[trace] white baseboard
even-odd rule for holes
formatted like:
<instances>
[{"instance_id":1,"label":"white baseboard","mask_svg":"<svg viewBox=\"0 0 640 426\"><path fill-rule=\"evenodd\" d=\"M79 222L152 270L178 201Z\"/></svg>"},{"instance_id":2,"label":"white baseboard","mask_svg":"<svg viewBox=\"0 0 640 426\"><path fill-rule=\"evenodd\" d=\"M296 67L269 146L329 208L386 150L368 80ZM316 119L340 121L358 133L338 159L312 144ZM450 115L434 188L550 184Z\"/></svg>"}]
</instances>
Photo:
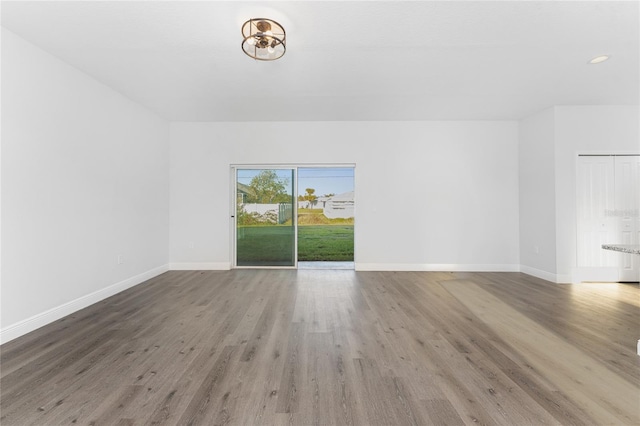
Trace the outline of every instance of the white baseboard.
<instances>
[{"instance_id":1,"label":"white baseboard","mask_svg":"<svg viewBox=\"0 0 640 426\"><path fill-rule=\"evenodd\" d=\"M572 283L571 276L567 275L556 274L538 269L528 266L524 265L520 265L520 272L548 281L559 284L566 283Z\"/></svg>"},{"instance_id":2,"label":"white baseboard","mask_svg":"<svg viewBox=\"0 0 640 426\"><path fill-rule=\"evenodd\" d=\"M230 270L231 266L229 262L210 262L208 263L170 263L169 268L171 270Z\"/></svg>"},{"instance_id":3,"label":"white baseboard","mask_svg":"<svg viewBox=\"0 0 640 426\"><path fill-rule=\"evenodd\" d=\"M355 271L416 271L461 272L520 272L520 267L516 264L408 264L396 263L392 264L382 263L365 263L355 262Z\"/></svg>"},{"instance_id":4,"label":"white baseboard","mask_svg":"<svg viewBox=\"0 0 640 426\"><path fill-rule=\"evenodd\" d=\"M168 265L163 265L119 282L46 311L11 325L0 330L0 344L3 344L53 322L63 317L101 301L107 298L159 275L169 270Z\"/></svg>"},{"instance_id":5,"label":"white baseboard","mask_svg":"<svg viewBox=\"0 0 640 426\"><path fill-rule=\"evenodd\" d=\"M556 277L557 277L555 282L559 284L568 284L573 282L572 279L571 275L569 275L557 274Z\"/></svg>"},{"instance_id":6,"label":"white baseboard","mask_svg":"<svg viewBox=\"0 0 640 426\"><path fill-rule=\"evenodd\" d=\"M542 270L524 265L520 265L520 272L548 281L555 283L557 283L557 275L553 273Z\"/></svg>"}]
</instances>

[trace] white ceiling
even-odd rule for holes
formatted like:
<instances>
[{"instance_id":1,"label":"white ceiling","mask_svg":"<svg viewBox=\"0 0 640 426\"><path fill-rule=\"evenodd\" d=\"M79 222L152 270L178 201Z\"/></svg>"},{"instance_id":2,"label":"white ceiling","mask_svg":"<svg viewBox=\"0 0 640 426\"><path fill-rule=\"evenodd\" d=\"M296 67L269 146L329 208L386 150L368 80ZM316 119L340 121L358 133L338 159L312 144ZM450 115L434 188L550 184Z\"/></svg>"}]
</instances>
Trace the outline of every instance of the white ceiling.
<instances>
[{"instance_id":1,"label":"white ceiling","mask_svg":"<svg viewBox=\"0 0 640 426\"><path fill-rule=\"evenodd\" d=\"M638 1L538 2L502 1L410 1L302 1L276 2L205 1L41 1L3 1L1 25L171 121L425 120L444 119L518 119L553 105L582 104L639 104L639 5ZM253 61L241 52L240 24L252 17L269 17L281 23L287 31L287 54L276 62ZM611 54L611 60L598 65L586 65L589 59L600 54Z\"/></svg>"}]
</instances>

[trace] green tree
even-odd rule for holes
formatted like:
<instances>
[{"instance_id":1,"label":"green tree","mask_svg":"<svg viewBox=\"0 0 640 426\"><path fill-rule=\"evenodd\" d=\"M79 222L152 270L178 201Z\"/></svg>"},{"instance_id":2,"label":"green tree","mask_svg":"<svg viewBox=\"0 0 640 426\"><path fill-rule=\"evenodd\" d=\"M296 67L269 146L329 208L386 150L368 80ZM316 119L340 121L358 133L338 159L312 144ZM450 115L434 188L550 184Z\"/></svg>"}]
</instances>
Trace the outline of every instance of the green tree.
<instances>
[{"instance_id":1,"label":"green tree","mask_svg":"<svg viewBox=\"0 0 640 426\"><path fill-rule=\"evenodd\" d=\"M287 193L287 187L289 183L289 180L285 178L280 178L274 170L263 170L258 175L254 176L250 182L249 186L252 190L252 193L247 195L246 202L249 203L272 204L273 203L288 202L292 201L291 195Z\"/></svg>"},{"instance_id":2,"label":"green tree","mask_svg":"<svg viewBox=\"0 0 640 426\"><path fill-rule=\"evenodd\" d=\"M314 205L316 200L317 200L317 196L315 194L315 189L311 188L306 188L305 191L306 192L303 198L307 201L312 205Z\"/></svg>"}]
</instances>

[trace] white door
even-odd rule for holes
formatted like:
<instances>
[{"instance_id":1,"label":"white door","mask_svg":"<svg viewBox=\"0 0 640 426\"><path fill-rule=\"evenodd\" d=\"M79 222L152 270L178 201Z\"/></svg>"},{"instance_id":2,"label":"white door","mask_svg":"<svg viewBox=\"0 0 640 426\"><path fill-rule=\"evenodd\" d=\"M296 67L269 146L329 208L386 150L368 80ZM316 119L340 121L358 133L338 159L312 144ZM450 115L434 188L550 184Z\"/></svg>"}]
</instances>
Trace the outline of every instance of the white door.
<instances>
[{"instance_id":1,"label":"white door","mask_svg":"<svg viewBox=\"0 0 640 426\"><path fill-rule=\"evenodd\" d=\"M615 199L616 215L619 220L619 233L617 241L621 244L629 244L636 245L640 243L640 156L615 156ZM620 269L620 281L640 281L640 256L622 253L618 253Z\"/></svg>"},{"instance_id":2,"label":"white door","mask_svg":"<svg viewBox=\"0 0 640 426\"><path fill-rule=\"evenodd\" d=\"M602 249L602 244L639 244L640 220L638 213L640 202L640 156L579 156L578 161L577 172L577 265L581 281L638 281L640 276L639 261L640 256L621 253Z\"/></svg>"},{"instance_id":3,"label":"white door","mask_svg":"<svg viewBox=\"0 0 640 426\"><path fill-rule=\"evenodd\" d=\"M578 215L577 230L578 239L577 244L577 265L580 271L580 279L586 281L617 281L619 274L617 268L616 253L601 249L602 244L611 243L617 240L617 219L611 214L615 209L615 183L614 156L582 156L578 158L577 190L577 211Z\"/></svg>"}]
</instances>

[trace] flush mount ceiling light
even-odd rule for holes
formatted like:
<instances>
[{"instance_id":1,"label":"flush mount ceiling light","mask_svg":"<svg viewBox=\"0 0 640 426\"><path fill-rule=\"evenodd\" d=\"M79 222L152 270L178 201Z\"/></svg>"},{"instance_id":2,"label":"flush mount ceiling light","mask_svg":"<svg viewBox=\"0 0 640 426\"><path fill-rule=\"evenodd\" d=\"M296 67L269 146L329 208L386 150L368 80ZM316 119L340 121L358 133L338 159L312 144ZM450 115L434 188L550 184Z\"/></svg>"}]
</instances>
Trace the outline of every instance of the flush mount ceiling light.
<instances>
[{"instance_id":1,"label":"flush mount ceiling light","mask_svg":"<svg viewBox=\"0 0 640 426\"><path fill-rule=\"evenodd\" d=\"M243 34L242 48L245 54L254 59L264 61L270 61L278 59L282 57L286 51L286 34L284 28L279 24L271 19L261 18L254 18L245 22L242 27L242 36Z\"/></svg>"},{"instance_id":2,"label":"flush mount ceiling light","mask_svg":"<svg viewBox=\"0 0 640 426\"><path fill-rule=\"evenodd\" d=\"M596 64L601 63L609 59L610 57L607 55L603 55L592 58L588 63L591 64Z\"/></svg>"}]
</instances>

